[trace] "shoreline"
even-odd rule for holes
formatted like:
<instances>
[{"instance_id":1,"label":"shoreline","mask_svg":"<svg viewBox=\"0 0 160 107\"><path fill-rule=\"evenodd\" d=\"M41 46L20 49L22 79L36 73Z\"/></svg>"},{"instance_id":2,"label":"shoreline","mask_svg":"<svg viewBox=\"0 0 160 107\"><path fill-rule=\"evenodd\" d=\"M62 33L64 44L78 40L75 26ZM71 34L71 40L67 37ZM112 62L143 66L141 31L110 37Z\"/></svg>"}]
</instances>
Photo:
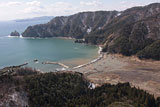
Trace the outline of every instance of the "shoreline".
<instances>
[{"instance_id":1,"label":"shoreline","mask_svg":"<svg viewBox=\"0 0 160 107\"><path fill-rule=\"evenodd\" d=\"M8 74L15 71L12 69L18 69L25 66L26 65L28 65L28 63L25 63L20 65L14 66L5 67L1 69L0 70L0 76L2 76Z\"/></svg>"},{"instance_id":2,"label":"shoreline","mask_svg":"<svg viewBox=\"0 0 160 107\"><path fill-rule=\"evenodd\" d=\"M70 71L82 68L83 67L90 65L97 62L105 57L104 56L105 53L102 52L102 48L103 47L99 46L98 54L99 54L97 58L90 61L86 63L80 65L74 66L76 67L71 67L71 68L66 64L64 64L60 62L53 62L47 61L43 63L45 64L57 64L63 67L64 68L56 68L56 71ZM42 72L43 72L43 71L42 70Z\"/></svg>"},{"instance_id":3,"label":"shoreline","mask_svg":"<svg viewBox=\"0 0 160 107\"><path fill-rule=\"evenodd\" d=\"M30 39L57 39L70 40L76 40L76 38L68 37L43 37L45 38L37 37L23 37L22 35L18 36L13 36L7 35L9 36L2 36L2 39L4 37L13 38L17 38ZM83 44L91 46L97 46L98 47L100 45L96 45L84 43L80 43L78 44Z\"/></svg>"},{"instance_id":4,"label":"shoreline","mask_svg":"<svg viewBox=\"0 0 160 107\"><path fill-rule=\"evenodd\" d=\"M13 38L11 37L15 38L13 37L20 38L33 39L48 39L55 38L69 40L75 40L75 38L69 37L43 37L45 38L37 37L23 37L22 35L18 36L13 36L9 35L7 36L3 36L6 37Z\"/></svg>"},{"instance_id":5,"label":"shoreline","mask_svg":"<svg viewBox=\"0 0 160 107\"><path fill-rule=\"evenodd\" d=\"M44 64L53 64L58 65L63 67L61 68L56 68L55 72L60 71L70 71L78 69L92 64L97 62L103 58L105 53L100 52L102 51L102 47L100 45L99 47L98 54L97 58L91 59L92 60L88 62L83 64L78 65L74 67L70 67L66 64L64 64L60 62L56 62L46 61L41 63ZM46 73L45 72L39 69L35 69L38 71L42 73ZM4 66L6 67L2 67L0 70L4 68L11 67L13 66ZM18 65L12 65L15 66L20 66ZM31 68L34 69L36 68ZM28 66L28 63L27 64Z\"/></svg>"},{"instance_id":6,"label":"shoreline","mask_svg":"<svg viewBox=\"0 0 160 107\"><path fill-rule=\"evenodd\" d=\"M102 47L100 45L99 48L98 52L99 56L95 59L94 59L87 63L82 64L72 68L71 70L74 70L87 66L97 62L102 59L103 59L105 53L102 52Z\"/></svg>"}]
</instances>

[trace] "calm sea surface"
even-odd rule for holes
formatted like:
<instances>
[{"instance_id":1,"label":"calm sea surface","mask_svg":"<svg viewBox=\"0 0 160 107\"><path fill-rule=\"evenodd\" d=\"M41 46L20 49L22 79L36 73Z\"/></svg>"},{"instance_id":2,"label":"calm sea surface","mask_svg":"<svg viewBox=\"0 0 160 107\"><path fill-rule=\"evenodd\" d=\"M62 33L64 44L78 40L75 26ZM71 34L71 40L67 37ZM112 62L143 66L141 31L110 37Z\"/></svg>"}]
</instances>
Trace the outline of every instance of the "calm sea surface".
<instances>
[{"instance_id":1,"label":"calm sea surface","mask_svg":"<svg viewBox=\"0 0 160 107\"><path fill-rule=\"evenodd\" d=\"M30 25L38 24L41 22L37 22L31 23L33 22L28 23L22 22L0 22L0 68L2 68L8 66L24 64L25 62L30 63L26 66L42 70L43 71L53 71L58 68L62 68L60 66L56 65L44 65L41 63L47 61L66 62L67 62L68 59L68 63L64 63L67 65L72 67L76 66L80 63L75 63L77 61L78 62L79 59L84 59L84 64L86 60L86 59L91 60L97 57L98 53L97 54L98 48L99 47L93 46L89 46L82 44L75 44L73 40L68 40L56 38L44 39L23 38L13 37L8 37L11 31L18 30L16 31L23 32L26 27ZM38 59L38 63L36 63L32 60L37 59Z\"/></svg>"}]
</instances>

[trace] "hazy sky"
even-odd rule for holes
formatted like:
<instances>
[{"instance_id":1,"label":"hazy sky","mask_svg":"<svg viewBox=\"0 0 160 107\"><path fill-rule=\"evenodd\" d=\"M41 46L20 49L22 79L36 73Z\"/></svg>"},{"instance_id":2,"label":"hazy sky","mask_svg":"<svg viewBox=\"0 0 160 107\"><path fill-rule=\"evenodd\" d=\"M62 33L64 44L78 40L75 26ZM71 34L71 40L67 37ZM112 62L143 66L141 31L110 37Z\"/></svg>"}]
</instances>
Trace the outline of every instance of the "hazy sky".
<instances>
[{"instance_id":1,"label":"hazy sky","mask_svg":"<svg viewBox=\"0 0 160 107\"><path fill-rule=\"evenodd\" d=\"M150 3L159 2L160 4L160 0L0 0L0 20L9 20L26 18L42 16L53 16L68 15L73 14L78 12L87 11L106 10L122 10L135 6L140 6L145 5Z\"/></svg>"}]
</instances>

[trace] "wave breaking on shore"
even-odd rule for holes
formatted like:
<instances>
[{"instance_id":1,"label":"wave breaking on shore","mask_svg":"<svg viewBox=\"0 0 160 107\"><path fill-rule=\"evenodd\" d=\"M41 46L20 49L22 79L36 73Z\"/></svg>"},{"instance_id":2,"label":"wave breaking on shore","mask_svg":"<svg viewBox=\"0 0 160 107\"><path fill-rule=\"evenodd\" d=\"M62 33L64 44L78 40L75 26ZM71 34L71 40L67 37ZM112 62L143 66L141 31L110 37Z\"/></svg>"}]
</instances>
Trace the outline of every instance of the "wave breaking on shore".
<instances>
[{"instance_id":1,"label":"wave breaking on shore","mask_svg":"<svg viewBox=\"0 0 160 107\"><path fill-rule=\"evenodd\" d=\"M99 50L98 51L99 57L85 64L80 65L72 68L71 70L79 69L80 68L85 67L96 62L100 60L104 57L104 53L102 53L102 48L103 47L99 46Z\"/></svg>"}]
</instances>

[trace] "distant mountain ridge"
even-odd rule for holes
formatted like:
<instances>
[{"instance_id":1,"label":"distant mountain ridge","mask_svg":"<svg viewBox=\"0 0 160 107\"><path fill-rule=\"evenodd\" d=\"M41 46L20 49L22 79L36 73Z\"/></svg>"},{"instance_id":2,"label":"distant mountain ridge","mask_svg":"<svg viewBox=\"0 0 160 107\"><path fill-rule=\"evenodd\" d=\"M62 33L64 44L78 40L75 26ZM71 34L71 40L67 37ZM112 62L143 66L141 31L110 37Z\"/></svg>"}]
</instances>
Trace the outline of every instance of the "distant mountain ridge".
<instances>
[{"instance_id":1,"label":"distant mountain ridge","mask_svg":"<svg viewBox=\"0 0 160 107\"><path fill-rule=\"evenodd\" d=\"M115 11L106 11L88 12L84 12L73 15L66 17L57 17L51 20L49 23L45 24L37 25L28 27L26 30L22 35L25 37L72 37L78 39L85 39L85 43L100 45L104 45L103 50L104 51L106 51L110 53L119 53L125 55L137 55L141 58L147 58L160 59L160 55L159 53L156 57L154 56L155 50L153 53L153 57L152 55L148 55L144 52L139 53L146 47L150 45L160 39L160 3L154 3L149 5L140 7L134 7L121 12ZM151 49L154 49L155 44L154 46L153 44ZM158 50L155 52L157 53L160 51ZM160 48L160 43L159 45L159 50Z\"/></svg>"},{"instance_id":2,"label":"distant mountain ridge","mask_svg":"<svg viewBox=\"0 0 160 107\"><path fill-rule=\"evenodd\" d=\"M54 18L54 16L43 16L41 17L36 17L32 18L20 19L15 20L13 21L20 22L26 22L31 21L44 20L50 20Z\"/></svg>"}]
</instances>

